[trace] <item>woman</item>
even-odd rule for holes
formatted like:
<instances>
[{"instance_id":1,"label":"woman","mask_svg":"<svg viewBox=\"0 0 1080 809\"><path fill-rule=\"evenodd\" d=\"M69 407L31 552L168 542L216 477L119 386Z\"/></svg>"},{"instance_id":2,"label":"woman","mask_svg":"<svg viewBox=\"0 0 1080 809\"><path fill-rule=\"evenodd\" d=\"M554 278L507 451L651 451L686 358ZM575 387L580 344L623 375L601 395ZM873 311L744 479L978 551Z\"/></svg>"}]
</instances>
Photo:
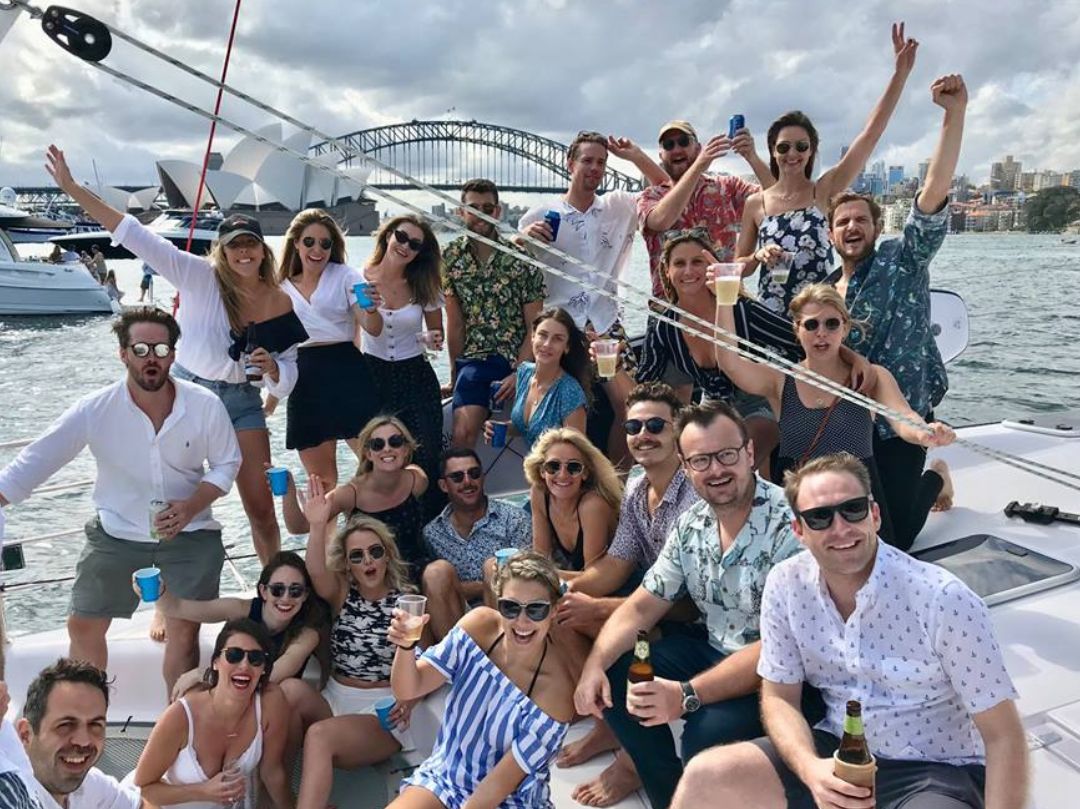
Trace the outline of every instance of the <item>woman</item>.
<instances>
[{"instance_id":1,"label":"woman","mask_svg":"<svg viewBox=\"0 0 1080 809\"><path fill-rule=\"evenodd\" d=\"M882 511L882 538L906 551L915 537L895 537L881 492L880 478L873 457L873 415L866 409L803 381L797 381L783 372L741 357L734 352L717 346L717 362L739 386L750 392L765 396L779 417L780 433L779 463L773 478L781 481L784 471L801 465L811 458L844 450L861 459L870 472L873 494ZM846 387L850 383L852 365L841 356L840 348L852 325L845 302L833 286L816 283L803 289L791 302L795 333L806 355L800 365ZM870 397L921 427L890 418L889 422L899 437L911 443L927 447L945 446L956 438L949 426L936 422L928 425L910 408L891 373L881 366L873 366L878 382ZM717 324L730 331L734 329L732 306L717 306ZM933 502L929 501L917 522L920 529Z\"/></svg>"},{"instance_id":2,"label":"woman","mask_svg":"<svg viewBox=\"0 0 1080 809\"><path fill-rule=\"evenodd\" d=\"M323 692L335 715L311 726L305 738L299 809L324 809L332 786L333 766L352 768L379 763L411 744L407 732L413 700L399 700L390 713L393 731L384 730L375 714L375 702L391 695L389 683L394 649L387 635L397 596L410 590L403 563L389 528L377 520L362 515L352 517L327 548L327 537L335 509L319 478L312 478L304 509L311 526L306 560L317 593L328 601L335 615L332 631L332 678Z\"/></svg>"},{"instance_id":3,"label":"woman","mask_svg":"<svg viewBox=\"0 0 1080 809\"><path fill-rule=\"evenodd\" d=\"M507 428L507 438L521 434L528 448L548 429L565 426L584 432L592 378L591 366L583 334L563 308L552 307L541 311L532 322L532 345L535 362L521 362L516 373L515 397L511 413L511 421ZM495 423L490 420L484 424L485 437L490 443Z\"/></svg>"},{"instance_id":4,"label":"woman","mask_svg":"<svg viewBox=\"0 0 1080 809\"><path fill-rule=\"evenodd\" d=\"M249 217L232 215L219 226L218 239L205 259L184 252L103 201L74 180L61 150L51 145L47 153L47 168L59 188L65 192L124 246L174 285L183 299L177 315L183 334L172 371L175 376L193 381L217 393L229 412L242 453L242 463L236 483L250 525L253 544L263 565L280 548L280 534L271 493L264 478L264 465L270 461L269 438L259 390L249 382L242 359L248 363L251 376L261 375L263 386L277 399L288 395L296 381L296 346L308 336L293 310L291 299L277 286L274 257L263 241L259 224ZM255 349L246 354L249 331Z\"/></svg>"},{"instance_id":5,"label":"woman","mask_svg":"<svg viewBox=\"0 0 1080 809\"><path fill-rule=\"evenodd\" d=\"M560 596L560 580L549 559L528 551L519 553L499 568L493 584L499 611L481 606L468 612L442 642L417 657L400 610L395 612L388 637L398 648L394 655L392 679L394 695L400 700L418 700L448 682L451 688L432 755L404 782L400 795L387 809L461 809L474 806L501 807L508 809L546 809L552 806L548 787L550 762L557 753L574 714L573 683L560 645L549 642L554 606Z\"/></svg>"},{"instance_id":6,"label":"woman","mask_svg":"<svg viewBox=\"0 0 1080 809\"><path fill-rule=\"evenodd\" d=\"M295 216L286 234L279 275L282 289L292 300L294 308L310 338L299 347L297 382L288 400L286 448L298 450L302 464L309 475L317 475L331 487L337 483L337 439L354 442L363 427L379 410L379 398L359 349L362 313L356 302L352 286L363 281L362 273L346 265L345 237L334 218L321 209L308 209ZM369 295L374 303L379 299L373 289Z\"/></svg>"},{"instance_id":7,"label":"woman","mask_svg":"<svg viewBox=\"0 0 1080 809\"><path fill-rule=\"evenodd\" d=\"M582 433L570 428L556 428L543 433L524 461L525 476L531 485L530 496L534 551L554 560L563 579L571 579L605 553L617 526L622 495L622 485L612 464Z\"/></svg>"},{"instance_id":8,"label":"woman","mask_svg":"<svg viewBox=\"0 0 1080 809\"><path fill-rule=\"evenodd\" d=\"M272 645L266 629L248 618L228 621L215 641L212 659L203 677L209 689L186 696L169 706L154 726L135 771L134 780L148 803L164 808L176 806L185 809L215 809L222 806L256 809L256 775L275 809L291 809L294 805L283 761L289 707L279 690L265 690L272 671Z\"/></svg>"},{"instance_id":9,"label":"woman","mask_svg":"<svg viewBox=\"0 0 1080 809\"><path fill-rule=\"evenodd\" d=\"M430 347L436 350L442 349L444 300L441 290L441 251L436 237L426 220L406 213L389 219L377 232L375 249L363 271L363 279L376 286L379 297L377 307L362 313L363 347L373 382L382 396L384 409L401 420L417 438L417 462L430 479L434 479L442 446L442 414L440 385L433 369L424 356L425 343L421 333L429 331ZM427 518L431 518L441 506L441 492L431 492L426 499Z\"/></svg>"},{"instance_id":10,"label":"woman","mask_svg":"<svg viewBox=\"0 0 1080 809\"><path fill-rule=\"evenodd\" d=\"M379 416L368 422L357 439L362 450L361 461L355 476L329 493L333 518L342 513L353 516L366 515L386 524L394 534L397 547L409 566L408 577L417 582L428 560L422 541L422 532L425 520L421 499L428 486L428 477L420 467L411 462L417 443L408 429L397 417ZM288 530L295 534L307 533L310 525L299 503L295 487L290 477L290 491L284 499L283 509Z\"/></svg>"},{"instance_id":11,"label":"woman","mask_svg":"<svg viewBox=\"0 0 1080 809\"><path fill-rule=\"evenodd\" d=\"M790 112L773 122L767 136L771 172L778 182L747 199L736 249L737 261L745 262L744 276L751 274L760 262L772 268L785 252L794 255L788 278L782 282L763 269L759 277L759 296L762 302L776 313L786 315L793 296L805 286L822 281L833 270L834 260L825 211L831 198L851 185L873 152L891 117L915 62L918 42L904 38L904 23L892 25L892 40L895 57L895 68L888 84L861 133L855 138L838 164L826 172L815 182L812 176L819 143L817 131L807 116L798 111Z\"/></svg>"},{"instance_id":12,"label":"woman","mask_svg":"<svg viewBox=\"0 0 1080 809\"><path fill-rule=\"evenodd\" d=\"M103 285L108 296L113 301L120 302L124 294L123 292L119 290L115 271L110 269L107 273L104 280Z\"/></svg>"}]
</instances>

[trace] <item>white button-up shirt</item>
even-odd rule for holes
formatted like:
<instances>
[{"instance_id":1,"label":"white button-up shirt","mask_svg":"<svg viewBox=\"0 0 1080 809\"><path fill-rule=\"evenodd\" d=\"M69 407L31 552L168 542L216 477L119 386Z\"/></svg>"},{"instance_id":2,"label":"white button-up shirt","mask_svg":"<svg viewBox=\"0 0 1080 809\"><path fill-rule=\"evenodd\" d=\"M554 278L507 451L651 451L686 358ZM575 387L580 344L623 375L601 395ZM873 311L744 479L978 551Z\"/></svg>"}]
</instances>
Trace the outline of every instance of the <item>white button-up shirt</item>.
<instances>
[{"instance_id":1,"label":"white button-up shirt","mask_svg":"<svg viewBox=\"0 0 1080 809\"><path fill-rule=\"evenodd\" d=\"M630 255L634 234L637 228L637 195L626 191L611 191L596 197L587 211L579 211L563 198L554 199L546 204L532 208L520 219L519 228L522 232L531 224L542 219L548 210L557 211L562 219L553 246L592 267L591 272L545 251L538 251L538 257L552 267L615 294L619 291L616 282L621 276ZM620 316L617 301L586 288L579 283L551 273L545 273L547 292L545 307L558 306L567 311L583 331L588 320L599 333L606 333Z\"/></svg>"},{"instance_id":2,"label":"white button-up shirt","mask_svg":"<svg viewBox=\"0 0 1080 809\"><path fill-rule=\"evenodd\" d=\"M828 715L817 727L840 737L847 699L860 700L867 742L874 753L886 758L933 761L957 765L985 762L983 742L971 717L1017 695L1006 669L984 602L957 577L938 566L921 562L879 540L877 556L870 578L857 593L855 610L844 623L832 599L816 561L808 552L777 565L769 575L764 592L761 618L762 648L757 671L767 681L789 684L806 682L822 690Z\"/></svg>"},{"instance_id":3,"label":"white button-up shirt","mask_svg":"<svg viewBox=\"0 0 1080 809\"><path fill-rule=\"evenodd\" d=\"M247 381L243 364L229 356L228 351L233 342L230 333L230 325L213 267L207 260L183 251L140 223L132 216L126 215L113 233L113 243L122 245L164 277L180 292L182 301L176 315L182 334L176 349L176 362L196 376L208 380L239 384ZM263 385L270 394L280 399L286 397L295 385L298 375L296 346L274 355L279 371L279 380L275 384L269 375L264 376Z\"/></svg>"},{"instance_id":4,"label":"white button-up shirt","mask_svg":"<svg viewBox=\"0 0 1080 809\"><path fill-rule=\"evenodd\" d=\"M355 299L352 289L355 284L362 283L364 279L360 271L344 264L328 263L319 278L309 301L297 288L291 279L286 279L282 284L282 288L293 301L294 310L308 332L309 338L300 347L315 345L351 342L355 335L355 320L353 315Z\"/></svg>"},{"instance_id":5,"label":"white button-up shirt","mask_svg":"<svg viewBox=\"0 0 1080 809\"><path fill-rule=\"evenodd\" d=\"M149 417L133 403L125 378L76 402L41 436L25 448L0 474L0 493L13 504L20 501L88 446L97 464L97 474L92 498L105 532L114 538L150 542L150 501L171 501L189 498L203 481L227 493L239 471L241 456L235 433L224 405L215 394L193 383L173 378L176 393L172 409L157 433ZM193 518L183 530L220 529L208 507Z\"/></svg>"},{"instance_id":6,"label":"white button-up shirt","mask_svg":"<svg viewBox=\"0 0 1080 809\"><path fill-rule=\"evenodd\" d=\"M420 332L427 330L424 314L444 308L445 300L441 291L435 303L424 306L414 301L396 309L381 307L378 310L383 322L381 333L376 336L364 330L362 338L362 349L364 353L386 361L399 361L420 356L424 351L424 345L420 340ZM367 281L366 268L361 273L361 281Z\"/></svg>"}]
</instances>

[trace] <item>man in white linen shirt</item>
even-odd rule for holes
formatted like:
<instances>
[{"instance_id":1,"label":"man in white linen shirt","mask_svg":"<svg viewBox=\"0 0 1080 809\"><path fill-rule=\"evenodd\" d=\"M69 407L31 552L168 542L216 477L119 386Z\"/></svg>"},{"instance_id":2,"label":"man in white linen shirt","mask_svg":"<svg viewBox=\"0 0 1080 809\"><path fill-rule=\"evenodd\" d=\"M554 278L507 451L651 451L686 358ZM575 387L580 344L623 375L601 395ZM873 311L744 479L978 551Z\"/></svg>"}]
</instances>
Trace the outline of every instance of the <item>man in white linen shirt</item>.
<instances>
[{"instance_id":1,"label":"man in white linen shirt","mask_svg":"<svg viewBox=\"0 0 1080 809\"><path fill-rule=\"evenodd\" d=\"M689 765L671 806L678 809L709 803L728 806L870 809L958 809L963 808L1022 809L1028 778L1026 740L1014 701L1016 697L984 602L957 577L940 567L916 560L879 540L880 511L871 498L868 472L854 456L843 453L814 459L786 479L786 494L795 516L794 530L808 550L774 567L766 583L761 611L762 648L757 670L762 678L762 715L769 737L705 752ZM867 742L878 760L875 794L834 777L832 755L838 745L847 700L860 700ZM821 689L828 713L812 732L798 708L804 682Z\"/></svg>"},{"instance_id":2,"label":"man in white linen shirt","mask_svg":"<svg viewBox=\"0 0 1080 809\"><path fill-rule=\"evenodd\" d=\"M241 465L240 451L225 407L216 395L197 385L168 376L180 330L176 320L166 312L148 307L128 310L113 323L127 377L78 401L0 473L0 506L17 503L88 446L97 464L97 475L92 497L97 513L85 526L87 540L77 566L68 621L71 657L107 667L106 633L113 617L130 618L139 602L129 583L134 570L153 565L160 567L171 591L181 598L208 599L217 597L224 555L220 526L213 518L209 505L229 490ZM198 665L197 623L168 618L163 670L168 690L180 674ZM151 524L151 501L167 503Z\"/></svg>"}]
</instances>

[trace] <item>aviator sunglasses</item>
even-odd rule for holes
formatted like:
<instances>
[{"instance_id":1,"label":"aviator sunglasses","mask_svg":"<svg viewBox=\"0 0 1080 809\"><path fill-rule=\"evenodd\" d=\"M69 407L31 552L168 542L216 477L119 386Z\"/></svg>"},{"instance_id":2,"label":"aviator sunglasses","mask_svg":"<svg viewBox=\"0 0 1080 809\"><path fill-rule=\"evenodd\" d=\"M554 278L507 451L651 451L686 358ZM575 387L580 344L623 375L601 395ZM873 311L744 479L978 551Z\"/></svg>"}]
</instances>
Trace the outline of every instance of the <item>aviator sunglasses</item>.
<instances>
[{"instance_id":1,"label":"aviator sunglasses","mask_svg":"<svg viewBox=\"0 0 1080 809\"><path fill-rule=\"evenodd\" d=\"M383 558L386 552L385 548L381 545L375 545L366 550L361 548L351 550L347 555L348 562L352 564L359 564L363 562L368 555L372 561L377 561Z\"/></svg>"},{"instance_id":2,"label":"aviator sunglasses","mask_svg":"<svg viewBox=\"0 0 1080 809\"><path fill-rule=\"evenodd\" d=\"M403 434L397 433L386 439L379 437L372 438L367 441L367 449L377 452L381 451L388 444L390 448L397 449L405 445L405 438Z\"/></svg>"},{"instance_id":3,"label":"aviator sunglasses","mask_svg":"<svg viewBox=\"0 0 1080 809\"><path fill-rule=\"evenodd\" d=\"M538 622L545 620L550 613L552 604L547 601L535 601L524 603L508 598L499 598L497 604L499 613L508 620L516 620L523 611L531 621Z\"/></svg>"},{"instance_id":4,"label":"aviator sunglasses","mask_svg":"<svg viewBox=\"0 0 1080 809\"><path fill-rule=\"evenodd\" d=\"M584 470L584 464L579 461L569 461L564 464L558 460L547 460L542 467L543 471L548 474L553 476L559 474L564 466L568 475L573 476L579 476Z\"/></svg>"},{"instance_id":5,"label":"aviator sunglasses","mask_svg":"<svg viewBox=\"0 0 1080 809\"><path fill-rule=\"evenodd\" d=\"M132 352L137 358L145 358L149 356L151 352L159 359L164 359L172 352L173 348L169 343L152 343L138 342L129 346Z\"/></svg>"},{"instance_id":6,"label":"aviator sunglasses","mask_svg":"<svg viewBox=\"0 0 1080 809\"><path fill-rule=\"evenodd\" d=\"M804 153L810 150L811 144L807 141L801 140L794 143L786 142L786 141L777 143L774 150L781 155L785 155L794 147L798 153Z\"/></svg>"},{"instance_id":7,"label":"aviator sunglasses","mask_svg":"<svg viewBox=\"0 0 1080 809\"><path fill-rule=\"evenodd\" d=\"M286 584L282 582L277 582L266 585L267 589L272 596L276 598L281 598L287 593L290 598L299 598L304 596L307 592L307 586L298 583Z\"/></svg>"},{"instance_id":8,"label":"aviator sunglasses","mask_svg":"<svg viewBox=\"0 0 1080 809\"><path fill-rule=\"evenodd\" d=\"M248 650L238 647L228 647L223 650L222 655L227 662L234 665L240 663L246 655L249 664L255 667L263 667L267 661L267 654L263 650L255 649Z\"/></svg>"},{"instance_id":9,"label":"aviator sunglasses","mask_svg":"<svg viewBox=\"0 0 1080 809\"><path fill-rule=\"evenodd\" d=\"M479 480L483 473L482 468L476 465L465 470L460 470L446 473L445 477L451 481L458 484L463 482L467 473L470 480Z\"/></svg>"},{"instance_id":10,"label":"aviator sunglasses","mask_svg":"<svg viewBox=\"0 0 1080 809\"><path fill-rule=\"evenodd\" d=\"M823 320L816 318L809 318L801 322L802 327L809 332L816 332L822 324L825 328L828 332L834 332L840 329L844 322L839 317L830 317Z\"/></svg>"},{"instance_id":11,"label":"aviator sunglasses","mask_svg":"<svg viewBox=\"0 0 1080 809\"><path fill-rule=\"evenodd\" d=\"M399 229L393 232L394 237L399 244L406 245L413 251L419 253L424 246L424 240L412 238L404 231Z\"/></svg>"},{"instance_id":12,"label":"aviator sunglasses","mask_svg":"<svg viewBox=\"0 0 1080 809\"><path fill-rule=\"evenodd\" d=\"M665 151L669 151L673 149L678 145L680 147L685 148L689 146L691 142L690 136L684 133L676 137L666 138L661 141L661 146Z\"/></svg>"},{"instance_id":13,"label":"aviator sunglasses","mask_svg":"<svg viewBox=\"0 0 1080 809\"><path fill-rule=\"evenodd\" d=\"M869 495L865 495L833 505L816 507L801 511L795 510L796 517L800 519L811 529L819 531L827 529L832 525L835 514L839 514L848 524L854 524L862 521L867 517L872 499Z\"/></svg>"},{"instance_id":14,"label":"aviator sunglasses","mask_svg":"<svg viewBox=\"0 0 1080 809\"><path fill-rule=\"evenodd\" d=\"M645 420L637 419L629 419L625 421L623 425L627 435L634 436L638 435L643 429L647 430L650 434L657 435L661 433L666 425L671 422L659 417L651 417Z\"/></svg>"},{"instance_id":15,"label":"aviator sunglasses","mask_svg":"<svg viewBox=\"0 0 1080 809\"><path fill-rule=\"evenodd\" d=\"M321 249L326 250L330 250L333 245L333 241L331 238L317 239L315 237L307 236L300 239L303 246L310 249L318 242Z\"/></svg>"}]
</instances>

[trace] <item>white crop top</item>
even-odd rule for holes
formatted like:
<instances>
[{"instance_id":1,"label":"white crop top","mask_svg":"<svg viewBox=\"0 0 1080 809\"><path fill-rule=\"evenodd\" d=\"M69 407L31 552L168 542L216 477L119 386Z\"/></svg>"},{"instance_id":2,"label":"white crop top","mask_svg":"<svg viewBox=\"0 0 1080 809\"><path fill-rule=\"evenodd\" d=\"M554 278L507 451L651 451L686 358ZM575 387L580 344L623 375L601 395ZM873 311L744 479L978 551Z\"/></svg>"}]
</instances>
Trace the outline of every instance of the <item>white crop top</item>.
<instances>
[{"instance_id":1,"label":"white crop top","mask_svg":"<svg viewBox=\"0 0 1080 809\"><path fill-rule=\"evenodd\" d=\"M353 314L355 299L352 289L353 285L364 280L363 275L357 270L345 264L328 263L322 273L310 300L306 299L294 285L291 279L284 280L281 288L292 298L294 310L310 336L301 346L352 342L355 332L355 322Z\"/></svg>"},{"instance_id":2,"label":"white crop top","mask_svg":"<svg viewBox=\"0 0 1080 809\"><path fill-rule=\"evenodd\" d=\"M426 330L424 312L440 310L446 304L441 291L437 302L426 307L414 302L398 309L378 308L384 324L382 331L377 337L364 330L362 344L364 353L386 361L398 361L412 358L423 354L423 346L419 340L419 332Z\"/></svg>"}]
</instances>

